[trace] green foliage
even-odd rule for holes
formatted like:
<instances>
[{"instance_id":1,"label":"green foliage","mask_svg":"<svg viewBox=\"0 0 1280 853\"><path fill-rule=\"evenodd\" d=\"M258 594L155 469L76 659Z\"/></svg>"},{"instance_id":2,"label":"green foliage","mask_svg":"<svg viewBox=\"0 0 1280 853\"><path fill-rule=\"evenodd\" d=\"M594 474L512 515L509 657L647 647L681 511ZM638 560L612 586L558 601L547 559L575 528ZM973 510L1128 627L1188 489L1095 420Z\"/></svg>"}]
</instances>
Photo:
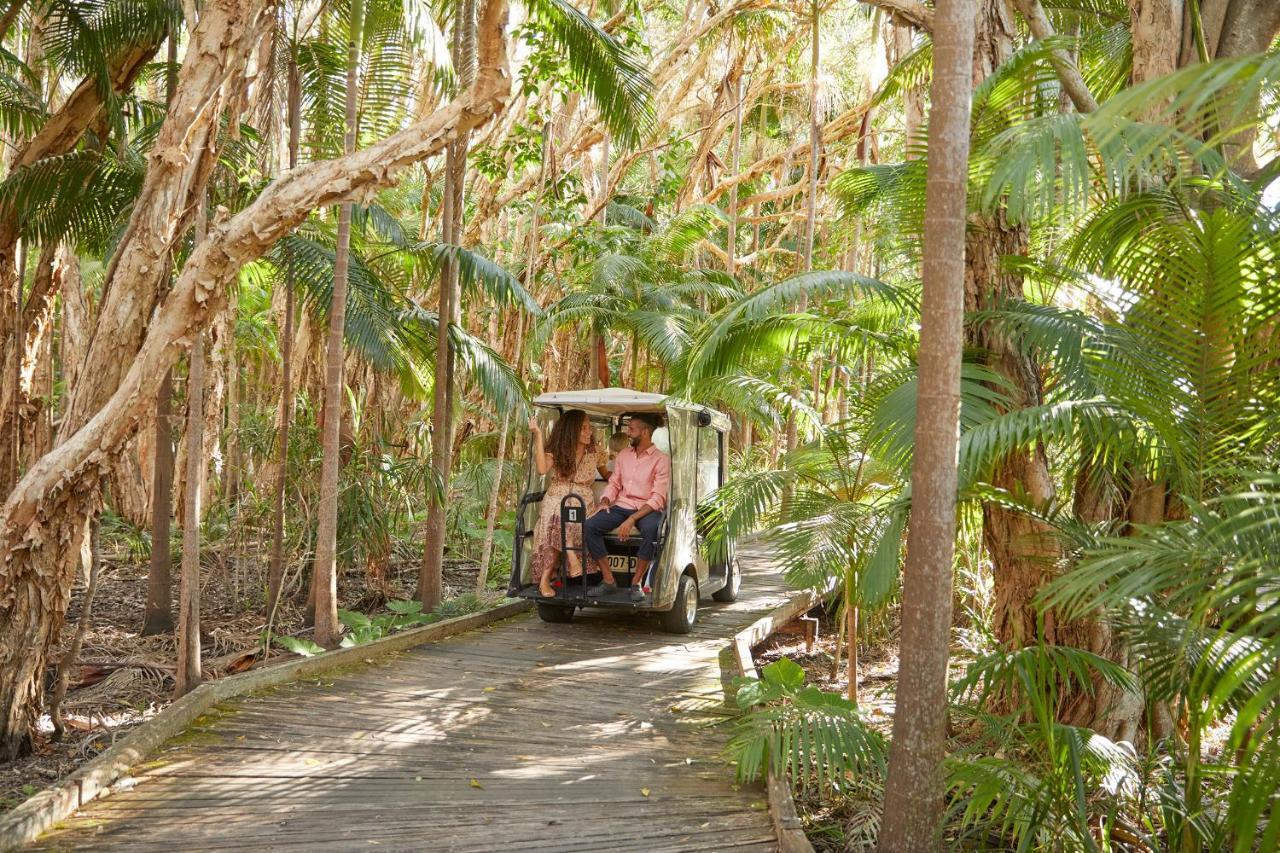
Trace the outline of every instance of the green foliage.
<instances>
[{"instance_id":1,"label":"green foliage","mask_svg":"<svg viewBox=\"0 0 1280 853\"><path fill-rule=\"evenodd\" d=\"M338 611L339 620L346 629L339 647L349 648L369 643L386 637L399 631L469 614L483 610L486 605L471 592L442 602L433 612L423 614L421 602L413 600L391 600L386 603L387 613L371 615L342 609ZM324 653L324 649L308 639L285 636L276 636L271 639L274 644L300 656L308 657Z\"/></svg>"},{"instance_id":2,"label":"green foliage","mask_svg":"<svg viewBox=\"0 0 1280 853\"><path fill-rule=\"evenodd\" d=\"M409 600L388 601L388 613L371 616L356 612L344 610L338 610L339 621L348 629L341 641L341 647L347 648L364 644L383 638L397 631L438 621L442 617L434 613L423 614L421 602Z\"/></svg>"},{"instance_id":3,"label":"green foliage","mask_svg":"<svg viewBox=\"0 0 1280 853\"><path fill-rule=\"evenodd\" d=\"M971 663L964 677L953 684L953 713L973 726L960 749L948 757L946 767L950 819L963 839L1003 838L1018 849L1045 849L1064 843L1068 849L1102 850L1093 837L1099 822L1097 798L1107 793L1114 796L1134 782L1136 759L1131 745L1115 743L1090 730L1058 723L1061 698L1073 692L1093 693L1099 681L1123 690L1137 689L1130 673L1105 658L1078 649L1041 644L1012 651L997 650ZM1114 827L1114 806L1102 806L1104 843ZM1003 703L1013 707L1006 715L989 711Z\"/></svg>"},{"instance_id":4,"label":"green foliage","mask_svg":"<svg viewBox=\"0 0 1280 853\"><path fill-rule=\"evenodd\" d=\"M276 636L272 639L274 644L302 657L312 657L323 653L325 649L312 641L306 639L287 636Z\"/></svg>"},{"instance_id":5,"label":"green foliage","mask_svg":"<svg viewBox=\"0 0 1280 853\"><path fill-rule=\"evenodd\" d=\"M471 592L441 603L436 609L429 613L422 613L422 602L411 600L392 600L387 603L388 613L371 616L356 612L344 610L338 610L339 621L348 629L341 641L341 647L346 648L362 645L385 637L398 631L465 615L483 610L486 605Z\"/></svg>"},{"instance_id":6,"label":"green foliage","mask_svg":"<svg viewBox=\"0 0 1280 853\"><path fill-rule=\"evenodd\" d=\"M565 0L526 0L531 24L524 30L524 37L543 50L535 53L528 72L530 79L562 75L589 96L611 134L624 146L645 138L652 128L652 83L642 62L583 13Z\"/></svg>"},{"instance_id":7,"label":"green foliage","mask_svg":"<svg viewBox=\"0 0 1280 853\"><path fill-rule=\"evenodd\" d=\"M793 787L804 791L815 785L820 791L837 792L848 789L861 776L883 778L887 760L887 740L864 723L856 707L842 697L805 685L805 671L791 660L784 658L762 668L762 679L740 679L736 695L737 704L744 712L729 748L737 764L737 776L742 782L761 779L772 770L786 777Z\"/></svg>"}]
</instances>

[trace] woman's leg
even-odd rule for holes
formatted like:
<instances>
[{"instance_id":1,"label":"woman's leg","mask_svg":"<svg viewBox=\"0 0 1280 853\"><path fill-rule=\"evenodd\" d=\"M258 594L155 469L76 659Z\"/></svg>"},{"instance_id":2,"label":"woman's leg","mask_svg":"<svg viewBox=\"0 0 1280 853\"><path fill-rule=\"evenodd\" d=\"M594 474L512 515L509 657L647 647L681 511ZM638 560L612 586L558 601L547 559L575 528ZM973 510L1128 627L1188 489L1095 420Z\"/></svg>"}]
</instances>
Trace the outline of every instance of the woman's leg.
<instances>
[{"instance_id":1,"label":"woman's leg","mask_svg":"<svg viewBox=\"0 0 1280 853\"><path fill-rule=\"evenodd\" d=\"M549 545L547 547L548 557L545 568L539 580L539 591L543 596L552 597L556 594L554 589L551 585L552 580L558 576L561 551Z\"/></svg>"},{"instance_id":2,"label":"woman's leg","mask_svg":"<svg viewBox=\"0 0 1280 853\"><path fill-rule=\"evenodd\" d=\"M576 551L570 551L567 555L569 566L569 575L573 577L578 577L582 575L583 571L581 556L580 552Z\"/></svg>"}]
</instances>

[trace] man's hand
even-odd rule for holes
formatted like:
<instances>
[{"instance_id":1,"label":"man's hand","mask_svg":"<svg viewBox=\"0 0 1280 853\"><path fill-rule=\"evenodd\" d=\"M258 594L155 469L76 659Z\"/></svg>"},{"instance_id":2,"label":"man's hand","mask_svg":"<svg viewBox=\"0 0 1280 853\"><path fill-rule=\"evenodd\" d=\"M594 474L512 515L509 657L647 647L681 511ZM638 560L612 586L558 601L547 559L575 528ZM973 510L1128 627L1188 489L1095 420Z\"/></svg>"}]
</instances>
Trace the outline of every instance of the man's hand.
<instances>
[{"instance_id":1,"label":"man's hand","mask_svg":"<svg viewBox=\"0 0 1280 853\"><path fill-rule=\"evenodd\" d=\"M624 539L628 538L635 532L635 523L633 519L629 517L615 530L616 535Z\"/></svg>"},{"instance_id":2,"label":"man's hand","mask_svg":"<svg viewBox=\"0 0 1280 853\"><path fill-rule=\"evenodd\" d=\"M602 497L599 502L597 508L597 513L604 512L610 508L611 504L609 499Z\"/></svg>"}]
</instances>

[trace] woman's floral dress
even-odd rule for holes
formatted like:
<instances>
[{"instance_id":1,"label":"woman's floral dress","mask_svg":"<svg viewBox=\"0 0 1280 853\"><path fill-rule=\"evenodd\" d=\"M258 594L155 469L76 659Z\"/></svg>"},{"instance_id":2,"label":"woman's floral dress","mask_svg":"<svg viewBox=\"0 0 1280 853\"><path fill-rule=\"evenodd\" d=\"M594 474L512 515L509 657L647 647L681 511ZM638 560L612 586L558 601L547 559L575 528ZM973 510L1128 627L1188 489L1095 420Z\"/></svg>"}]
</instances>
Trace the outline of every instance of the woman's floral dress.
<instances>
[{"instance_id":1,"label":"woman's floral dress","mask_svg":"<svg viewBox=\"0 0 1280 853\"><path fill-rule=\"evenodd\" d=\"M568 494L576 494L583 500L589 517L595 510L593 486L598 474L597 468L604 466L608 456L598 444L586 447L572 476L566 478L552 465L551 480L541 504L540 512L534 527L534 546L532 566L532 579L535 584L539 583L546 572L558 573L557 553L561 546L560 510L562 501ZM565 540L570 548L582 548L582 524L565 524ZM580 576L582 567L569 559L567 568L571 576Z\"/></svg>"}]
</instances>

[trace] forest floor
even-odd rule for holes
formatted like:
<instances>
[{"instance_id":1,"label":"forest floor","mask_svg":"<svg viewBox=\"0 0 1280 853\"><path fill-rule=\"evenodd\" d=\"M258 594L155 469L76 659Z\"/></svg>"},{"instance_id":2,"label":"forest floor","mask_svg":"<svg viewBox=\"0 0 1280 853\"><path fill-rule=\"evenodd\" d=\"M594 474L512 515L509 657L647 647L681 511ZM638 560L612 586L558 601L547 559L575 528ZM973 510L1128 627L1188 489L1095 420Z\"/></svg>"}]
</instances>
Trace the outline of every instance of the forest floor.
<instances>
[{"instance_id":1,"label":"forest floor","mask_svg":"<svg viewBox=\"0 0 1280 853\"><path fill-rule=\"evenodd\" d=\"M18 761L0 764L0 813L7 811L80 767L172 702L176 649L174 633L141 637L148 565L123 553L105 553L90 621L62 708L67 731L61 741L53 741L51 720L45 714L33 753ZM261 663L259 652L265 625L260 587L266 559L210 555L214 570L202 572L201 605L201 641L206 678L230 675ZM387 599L407 599L415 595L419 566L417 556L406 554L388 568L384 593L358 570L345 573L339 582L340 608L369 614L384 613ZM458 599L459 615L484 606L467 594L474 592L477 565L467 560L445 561L444 578L446 611L452 599ZM303 620L303 601L298 596L283 598L273 629L274 634L310 637ZM57 662L70 644L81 609L84 584L77 582L63 633L63 644L50 658ZM293 655L273 647L270 660Z\"/></svg>"}]
</instances>

